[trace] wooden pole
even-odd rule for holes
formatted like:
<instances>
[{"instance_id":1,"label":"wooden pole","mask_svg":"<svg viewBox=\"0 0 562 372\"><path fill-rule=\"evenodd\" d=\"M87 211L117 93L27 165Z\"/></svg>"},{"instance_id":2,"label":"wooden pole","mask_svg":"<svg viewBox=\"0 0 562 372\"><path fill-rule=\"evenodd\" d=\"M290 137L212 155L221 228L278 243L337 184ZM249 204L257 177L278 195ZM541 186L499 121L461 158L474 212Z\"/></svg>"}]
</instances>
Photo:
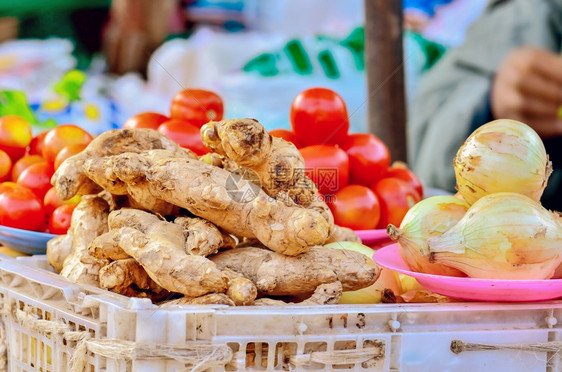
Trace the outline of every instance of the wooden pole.
<instances>
[{"instance_id":1,"label":"wooden pole","mask_svg":"<svg viewBox=\"0 0 562 372\"><path fill-rule=\"evenodd\" d=\"M392 160L407 161L406 138L406 113L403 63L402 0L364 0L365 12L365 52L367 75L368 98L369 102L368 111L370 132L377 136L386 143L390 151Z\"/></svg>"}]
</instances>

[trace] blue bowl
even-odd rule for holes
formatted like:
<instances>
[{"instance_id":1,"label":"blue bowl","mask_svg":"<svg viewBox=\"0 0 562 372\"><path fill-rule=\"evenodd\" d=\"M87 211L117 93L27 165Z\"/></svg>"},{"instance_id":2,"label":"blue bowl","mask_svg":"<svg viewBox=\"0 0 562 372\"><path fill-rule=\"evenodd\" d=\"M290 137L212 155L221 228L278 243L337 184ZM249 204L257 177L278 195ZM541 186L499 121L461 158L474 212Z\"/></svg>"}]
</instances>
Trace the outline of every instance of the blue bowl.
<instances>
[{"instance_id":1,"label":"blue bowl","mask_svg":"<svg viewBox=\"0 0 562 372\"><path fill-rule=\"evenodd\" d=\"M51 239L58 236L58 235L25 230L4 226L0 226L0 242L2 245L20 252L28 254L45 254L47 242Z\"/></svg>"}]
</instances>

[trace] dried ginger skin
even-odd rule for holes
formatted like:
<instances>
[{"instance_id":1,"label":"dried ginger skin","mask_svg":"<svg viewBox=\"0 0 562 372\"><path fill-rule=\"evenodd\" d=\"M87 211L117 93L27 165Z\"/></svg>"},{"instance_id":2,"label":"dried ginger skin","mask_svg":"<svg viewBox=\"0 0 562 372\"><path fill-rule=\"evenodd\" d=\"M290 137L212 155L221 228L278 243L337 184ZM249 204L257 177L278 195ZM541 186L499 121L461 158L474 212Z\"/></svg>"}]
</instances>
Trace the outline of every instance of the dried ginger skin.
<instances>
[{"instance_id":1,"label":"dried ginger skin","mask_svg":"<svg viewBox=\"0 0 562 372\"><path fill-rule=\"evenodd\" d=\"M232 235L258 239L270 249L289 255L296 255L306 251L312 246L322 244L329 236L330 226L319 212L301 207L288 207L282 202L268 196L253 184L243 179L238 181L236 190L228 189L230 172L193 159L174 157L165 151L154 150L140 154L128 153L105 158L90 159L85 164L86 174L97 182L97 177L108 166L117 178L127 184L128 192L139 205L152 204L157 199L186 209L195 215L208 220ZM256 198L240 199L240 195L249 194Z\"/></svg>"},{"instance_id":2,"label":"dried ginger skin","mask_svg":"<svg viewBox=\"0 0 562 372\"><path fill-rule=\"evenodd\" d=\"M60 235L52 239L47 242L46 255L49 263L58 273L62 270L65 259L70 256L73 252L73 247L72 243L73 239L71 232L64 235Z\"/></svg>"},{"instance_id":3,"label":"dried ginger skin","mask_svg":"<svg viewBox=\"0 0 562 372\"><path fill-rule=\"evenodd\" d=\"M90 180L83 171L83 164L87 159L118 154L126 152L133 152L138 153L153 149L162 149L171 151L176 156L183 156L195 159L198 157L188 150L182 148L174 142L158 132L151 129L116 129L107 131L94 138L84 151L65 160L56 171L51 180L52 185L56 187L57 195L63 200L67 200L78 194L84 195L96 193L100 191L100 187Z\"/></svg>"},{"instance_id":4,"label":"dried ginger skin","mask_svg":"<svg viewBox=\"0 0 562 372\"><path fill-rule=\"evenodd\" d=\"M109 205L103 198L93 195L89 195L81 198L72 215L70 229L73 239L73 253L65 260L60 274L72 281L78 283L99 286L99 270L108 263L108 260L101 260L91 256L88 248L91 242L98 236L103 234L108 231L108 225L107 221L109 212Z\"/></svg>"},{"instance_id":5,"label":"dried ginger skin","mask_svg":"<svg viewBox=\"0 0 562 372\"><path fill-rule=\"evenodd\" d=\"M312 247L309 251L298 256L292 257L287 256L261 248L247 247L221 252L211 257L219 269L224 270L229 269L238 273L254 282L259 292L268 295L280 296L291 295L305 295L313 293L316 288L322 284L340 281L344 291L356 290L369 286L375 282L381 272L373 260L358 252L320 247Z\"/></svg>"}]
</instances>

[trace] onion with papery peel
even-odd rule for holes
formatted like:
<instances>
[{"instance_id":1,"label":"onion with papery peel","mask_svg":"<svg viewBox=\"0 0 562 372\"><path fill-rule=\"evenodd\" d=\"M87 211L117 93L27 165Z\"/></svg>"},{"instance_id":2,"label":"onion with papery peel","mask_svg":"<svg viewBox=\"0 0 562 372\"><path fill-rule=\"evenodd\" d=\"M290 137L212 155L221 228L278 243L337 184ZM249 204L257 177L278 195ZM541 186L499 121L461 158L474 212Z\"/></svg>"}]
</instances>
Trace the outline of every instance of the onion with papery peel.
<instances>
[{"instance_id":1,"label":"onion with papery peel","mask_svg":"<svg viewBox=\"0 0 562 372\"><path fill-rule=\"evenodd\" d=\"M514 120L500 119L488 123L475 130L467 139L459 149L454 160L454 166L458 190L464 199L471 205L480 198L486 195L499 192L516 192L526 195L534 200L539 201L552 171L552 167L542 141L536 132L526 124Z\"/></svg>"},{"instance_id":2,"label":"onion with papery peel","mask_svg":"<svg viewBox=\"0 0 562 372\"><path fill-rule=\"evenodd\" d=\"M524 195L517 193L506 192L487 195L473 204L465 215L456 225L440 236L428 239L429 256L430 261L453 267L466 273L470 278L501 279L538 280L551 278L562 261L562 225L557 217L539 203Z\"/></svg>"},{"instance_id":3,"label":"onion with papery peel","mask_svg":"<svg viewBox=\"0 0 562 372\"><path fill-rule=\"evenodd\" d=\"M453 196L441 195L424 199L409 209L398 228L391 224L387 228L387 232L391 239L398 242L400 253L403 259L413 271L439 275L458 276L466 276L461 271L445 265L428 262L429 249L427 245L427 240L432 237L439 236L454 226L467 212L469 205L464 201Z\"/></svg>"}]
</instances>

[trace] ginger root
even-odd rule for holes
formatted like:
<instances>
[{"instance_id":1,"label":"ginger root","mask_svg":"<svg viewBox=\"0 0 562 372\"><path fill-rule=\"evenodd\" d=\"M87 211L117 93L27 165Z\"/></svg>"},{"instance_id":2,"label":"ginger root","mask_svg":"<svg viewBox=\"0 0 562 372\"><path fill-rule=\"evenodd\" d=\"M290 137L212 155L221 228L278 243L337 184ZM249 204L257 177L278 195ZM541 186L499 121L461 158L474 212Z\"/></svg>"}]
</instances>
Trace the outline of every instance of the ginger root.
<instances>
[{"instance_id":1,"label":"ginger root","mask_svg":"<svg viewBox=\"0 0 562 372\"><path fill-rule=\"evenodd\" d=\"M174 221L174 223L182 228L186 241L184 246L187 253L202 256L207 256L216 253L219 249L234 248L236 245L236 240L228 234L224 233L209 221L200 218L178 217Z\"/></svg>"},{"instance_id":2,"label":"ginger root","mask_svg":"<svg viewBox=\"0 0 562 372\"><path fill-rule=\"evenodd\" d=\"M111 262L107 265L101 268L99 272L99 283L101 288L107 289L113 292L133 297L148 297L155 301L169 297L170 293L161 287L151 279L141 265L132 258L128 258Z\"/></svg>"},{"instance_id":3,"label":"ginger root","mask_svg":"<svg viewBox=\"0 0 562 372\"><path fill-rule=\"evenodd\" d=\"M257 289L254 283L248 279L241 277L240 277L229 280L228 287L226 294L235 304L237 306L245 306L252 305L257 296Z\"/></svg>"},{"instance_id":4,"label":"ginger root","mask_svg":"<svg viewBox=\"0 0 562 372\"><path fill-rule=\"evenodd\" d=\"M295 303L291 302L289 303L279 300L268 298L261 298L255 301L253 305L260 306L298 305L315 305L338 304L341 298L343 292L342 285L339 281L331 283L322 284L318 286L311 297L300 302Z\"/></svg>"},{"instance_id":5,"label":"ginger root","mask_svg":"<svg viewBox=\"0 0 562 372\"><path fill-rule=\"evenodd\" d=\"M324 243L329 236L330 226L318 211L297 207L287 206L282 202L267 196L263 191L253 184L243 179L234 184L228 171L185 157L174 157L171 153L160 150L153 150L142 154L128 153L114 156L90 159L84 163L85 173L97 183L118 182L126 183L128 194L141 205L154 203L154 200L161 200L186 209L192 213L213 223L229 233L238 236L258 239L269 248L287 255L296 255L306 251L312 246ZM250 200L245 198L251 194Z\"/></svg>"},{"instance_id":6,"label":"ginger root","mask_svg":"<svg viewBox=\"0 0 562 372\"><path fill-rule=\"evenodd\" d=\"M296 203L306 207L314 199L317 192L316 187L304 173L305 166L304 160L296 147L291 143L280 138L272 137L256 119L235 119L233 120L212 121L204 125L201 129L202 140L206 147L219 154L225 156L240 166L250 169L257 174L261 182L261 186L268 195L275 197L282 192L286 192Z\"/></svg>"},{"instance_id":7,"label":"ginger root","mask_svg":"<svg viewBox=\"0 0 562 372\"><path fill-rule=\"evenodd\" d=\"M100 237L90 245L90 252L98 257L121 257L125 254L135 259L146 271L152 280L162 287L171 292L181 293L188 297L196 297L213 292L222 293L226 291L228 278L218 270L213 262L201 256L187 254L185 250L185 238L180 225L160 220L157 216L138 210L121 209L111 212L109 219L109 226L113 229L108 237ZM105 248L115 241L115 246L107 250L96 245L100 242L106 244ZM117 254L119 247L123 252Z\"/></svg>"},{"instance_id":8,"label":"ginger root","mask_svg":"<svg viewBox=\"0 0 562 372\"><path fill-rule=\"evenodd\" d=\"M52 177L51 182L56 189L58 197L65 201L77 194L83 195L100 193L102 184L93 182L84 174L83 164L87 159L118 154L125 152L139 153L153 149L166 149L176 156L180 156L197 159L196 155L189 150L182 148L170 139L158 132L150 129L115 129L103 133L98 136L81 152L65 160L60 166ZM156 204L151 206L151 210L164 214L170 210L170 206ZM112 185L112 193L122 196L125 185L116 183ZM122 192L115 192L120 188Z\"/></svg>"},{"instance_id":9,"label":"ginger root","mask_svg":"<svg viewBox=\"0 0 562 372\"><path fill-rule=\"evenodd\" d=\"M159 308L172 308L177 306L192 305L210 305L208 304L235 306L235 303L226 295L222 293L212 293L194 298L187 297L183 297L178 299L162 302L164 303L159 304Z\"/></svg>"},{"instance_id":10,"label":"ginger root","mask_svg":"<svg viewBox=\"0 0 562 372\"><path fill-rule=\"evenodd\" d=\"M325 219L329 226L330 235L334 224L333 216L327 205L319 194L316 185L305 173L305 163L301 154L293 144L282 139L271 136L265 129L263 125L254 119L235 119L231 120L212 121L204 125L201 129L202 140L206 146L241 167L255 173L259 181L249 180L260 185L269 196L285 201L287 207L295 204L318 211ZM211 157L217 164L220 159Z\"/></svg>"},{"instance_id":11,"label":"ginger root","mask_svg":"<svg viewBox=\"0 0 562 372\"><path fill-rule=\"evenodd\" d=\"M46 255L47 255L48 263L54 268L56 272L60 272L63 268L64 260L68 257L73 254L73 239L72 232L70 231L64 235L60 235L52 239L47 242Z\"/></svg>"},{"instance_id":12,"label":"ginger root","mask_svg":"<svg viewBox=\"0 0 562 372\"><path fill-rule=\"evenodd\" d=\"M107 220L109 212L109 205L103 198L93 195L89 195L81 198L81 200L73 211L69 233L72 237L73 253L64 260L63 267L60 274L73 282L98 286L99 284L99 270L108 263L108 260L93 258L90 254L88 248L89 244L98 236L108 231L108 227Z\"/></svg>"},{"instance_id":13,"label":"ginger root","mask_svg":"<svg viewBox=\"0 0 562 372\"><path fill-rule=\"evenodd\" d=\"M203 219L180 216L175 218L173 223L176 227L170 227L176 234L183 235L184 240L182 245L186 253L205 256L215 253L220 249L234 248L236 244L235 238L223 232L211 223ZM110 214L108 221L110 232L99 237L91 244L90 251L94 256L107 258L115 260L126 258L125 253L119 248L117 243L120 238L118 234L118 229L122 227L132 227L146 234L154 223L158 223L163 221L157 216L140 210L129 208L123 208Z\"/></svg>"},{"instance_id":14,"label":"ginger root","mask_svg":"<svg viewBox=\"0 0 562 372\"><path fill-rule=\"evenodd\" d=\"M307 252L294 257L287 256L261 248L248 247L220 252L210 258L222 270L229 269L238 273L254 282L259 292L263 294L276 296L312 294L317 287L322 284L340 281L344 291L357 290L369 286L375 282L381 272L373 260L358 252L320 247L313 247Z\"/></svg>"}]
</instances>

